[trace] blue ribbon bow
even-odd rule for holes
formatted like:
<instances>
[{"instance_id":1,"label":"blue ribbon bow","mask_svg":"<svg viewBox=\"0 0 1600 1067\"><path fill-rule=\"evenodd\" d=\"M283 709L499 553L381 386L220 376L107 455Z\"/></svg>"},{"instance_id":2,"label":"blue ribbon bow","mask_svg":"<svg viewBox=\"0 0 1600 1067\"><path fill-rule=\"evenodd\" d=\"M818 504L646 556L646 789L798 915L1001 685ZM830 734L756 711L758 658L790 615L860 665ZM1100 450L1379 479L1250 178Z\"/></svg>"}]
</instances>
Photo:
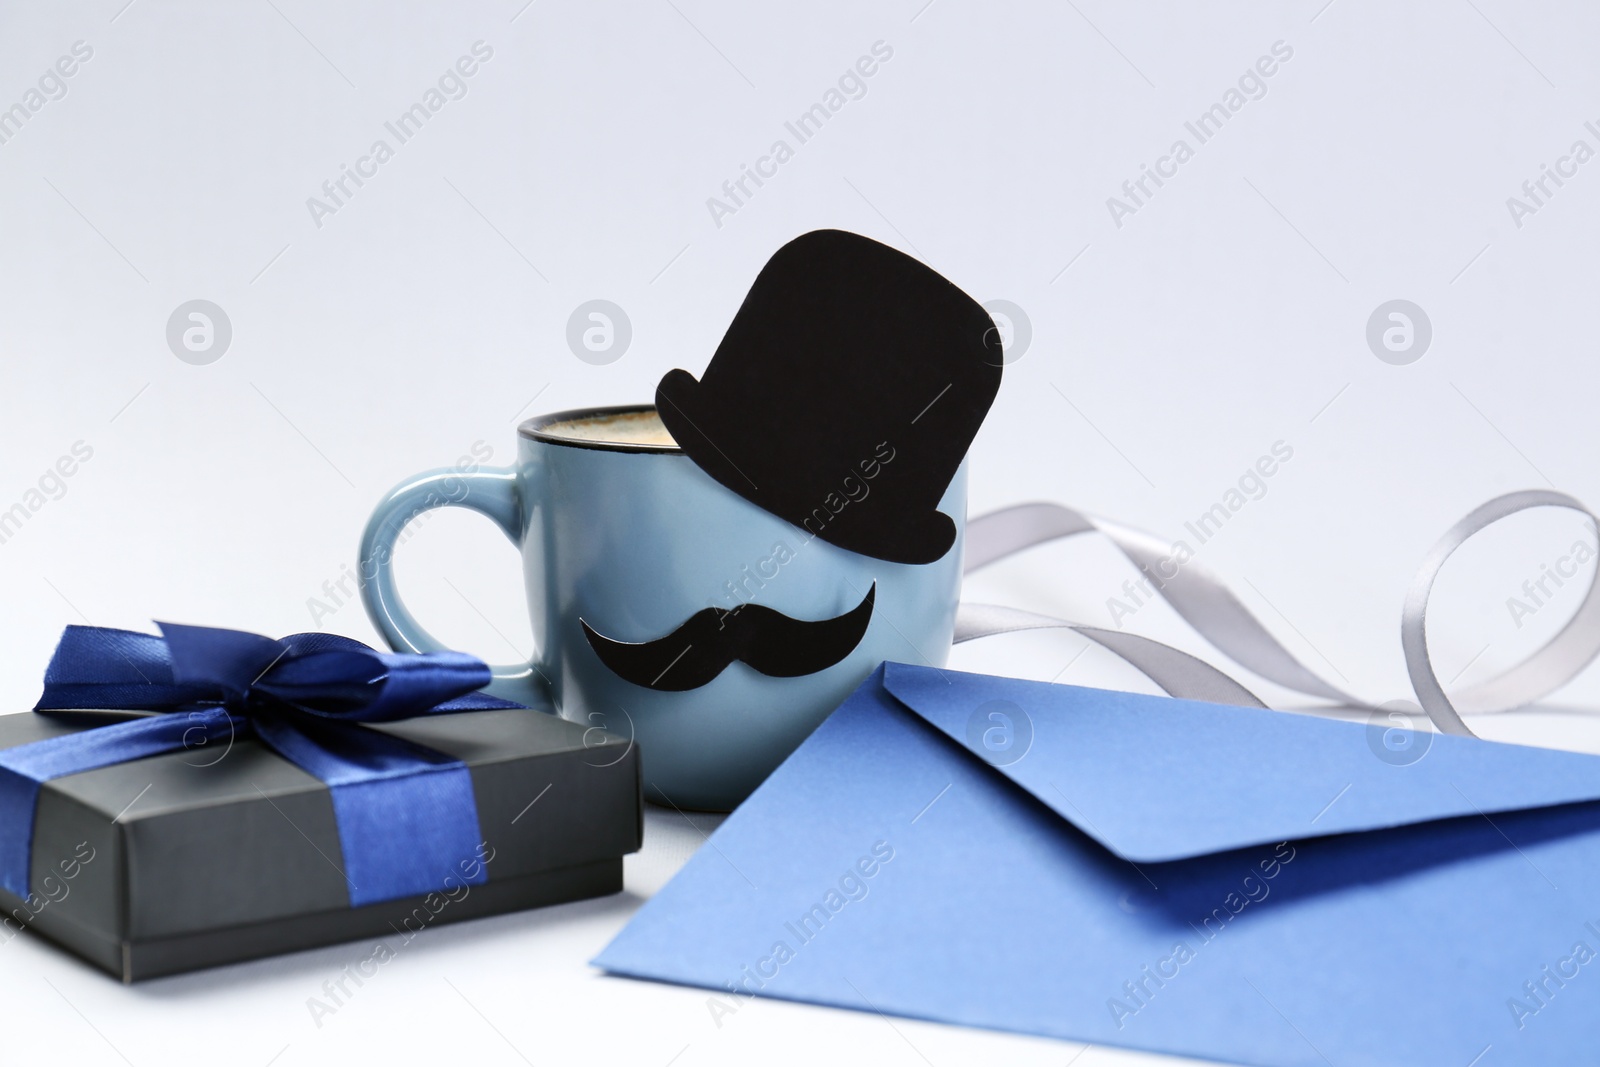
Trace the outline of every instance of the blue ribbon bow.
<instances>
[{"instance_id":1,"label":"blue ribbon bow","mask_svg":"<svg viewBox=\"0 0 1600 1067\"><path fill-rule=\"evenodd\" d=\"M0 751L0 886L19 898L28 899L34 818L43 781L248 734L329 786L352 907L440 890L449 874L475 885L488 878L481 864L470 863L482 841L470 773L460 760L359 724L521 705L476 693L492 676L484 662L463 653L396 654L379 652L353 639L322 633L295 634L280 640L228 629L160 624L161 637L99 627L68 626L46 671L44 693L34 710L102 709L140 713L130 720Z\"/></svg>"}]
</instances>

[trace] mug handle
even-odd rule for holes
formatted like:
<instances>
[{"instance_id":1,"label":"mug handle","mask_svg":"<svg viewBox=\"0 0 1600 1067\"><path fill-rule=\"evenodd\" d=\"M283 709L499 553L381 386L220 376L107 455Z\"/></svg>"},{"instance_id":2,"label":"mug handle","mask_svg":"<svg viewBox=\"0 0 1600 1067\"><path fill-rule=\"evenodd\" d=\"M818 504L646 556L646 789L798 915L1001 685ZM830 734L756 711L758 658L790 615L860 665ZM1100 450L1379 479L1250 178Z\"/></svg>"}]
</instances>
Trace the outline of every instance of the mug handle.
<instances>
[{"instance_id":1,"label":"mug handle","mask_svg":"<svg viewBox=\"0 0 1600 1067\"><path fill-rule=\"evenodd\" d=\"M519 549L523 530L517 468L489 468L464 472L451 467L421 473L397 485L378 503L363 532L360 545L358 573L363 604L370 619L393 650L417 653L449 650L447 646L422 627L401 600L393 576L393 555L397 537L410 520L437 507L463 507L489 517ZM485 691L542 711L555 712L549 680L535 660L524 663L491 667L493 678Z\"/></svg>"}]
</instances>

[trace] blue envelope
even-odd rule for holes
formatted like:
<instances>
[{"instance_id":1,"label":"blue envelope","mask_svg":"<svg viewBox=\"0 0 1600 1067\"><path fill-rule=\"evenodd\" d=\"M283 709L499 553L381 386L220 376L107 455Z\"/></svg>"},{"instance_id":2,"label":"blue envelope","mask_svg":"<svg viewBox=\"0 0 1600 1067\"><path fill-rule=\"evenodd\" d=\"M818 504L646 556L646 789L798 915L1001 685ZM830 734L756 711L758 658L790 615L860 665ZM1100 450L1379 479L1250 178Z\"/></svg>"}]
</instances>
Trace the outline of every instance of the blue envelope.
<instances>
[{"instance_id":1,"label":"blue envelope","mask_svg":"<svg viewBox=\"0 0 1600 1067\"><path fill-rule=\"evenodd\" d=\"M1600 1064L1600 757L1266 711L889 664L862 685L725 823L594 961L612 973L707 987L706 1010L719 1024L755 995L1262 1066Z\"/></svg>"}]
</instances>

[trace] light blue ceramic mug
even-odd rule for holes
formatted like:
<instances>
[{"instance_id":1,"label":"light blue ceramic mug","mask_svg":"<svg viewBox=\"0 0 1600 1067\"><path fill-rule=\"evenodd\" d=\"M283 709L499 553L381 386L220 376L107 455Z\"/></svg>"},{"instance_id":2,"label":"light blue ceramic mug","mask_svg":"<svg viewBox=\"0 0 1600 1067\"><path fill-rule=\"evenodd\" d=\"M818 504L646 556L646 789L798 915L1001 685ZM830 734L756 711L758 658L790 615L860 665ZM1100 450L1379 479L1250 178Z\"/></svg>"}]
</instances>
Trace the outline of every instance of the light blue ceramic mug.
<instances>
[{"instance_id":1,"label":"light blue ceramic mug","mask_svg":"<svg viewBox=\"0 0 1600 1067\"><path fill-rule=\"evenodd\" d=\"M944 493L939 510L955 520L958 537L946 555L927 565L893 563L848 551L819 538L811 519L803 528L778 518L714 481L673 444L650 405L550 414L521 424L517 465L466 473L447 467L403 481L379 503L363 535L360 552L363 600L375 625L394 650L420 652L445 648L409 614L395 587L391 562L397 536L408 521L434 506L466 507L490 517L520 549L537 656L529 663L495 668L490 692L637 740L648 797L683 808L729 811L749 793L884 659L942 665L951 646L964 540L966 472L964 463ZM816 525L871 493L873 479L894 477L894 449L862 458L816 511ZM736 657L720 671L693 663L726 633L755 618L774 623L737 646L773 676ZM686 657L627 679L617 672L670 635L680 635Z\"/></svg>"}]
</instances>

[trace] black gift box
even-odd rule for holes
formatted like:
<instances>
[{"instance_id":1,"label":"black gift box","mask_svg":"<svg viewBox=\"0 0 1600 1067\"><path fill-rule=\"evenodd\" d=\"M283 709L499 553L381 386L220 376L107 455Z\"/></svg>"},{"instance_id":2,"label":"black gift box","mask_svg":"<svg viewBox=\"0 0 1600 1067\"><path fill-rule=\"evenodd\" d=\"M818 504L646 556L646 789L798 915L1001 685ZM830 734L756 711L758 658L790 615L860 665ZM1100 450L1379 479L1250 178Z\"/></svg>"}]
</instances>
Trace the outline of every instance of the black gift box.
<instances>
[{"instance_id":1,"label":"black gift box","mask_svg":"<svg viewBox=\"0 0 1600 1067\"><path fill-rule=\"evenodd\" d=\"M630 740L524 708L427 717L373 727L453 756L469 767L484 843L478 854L487 882L467 884L476 871L442 872L438 893L351 908L332 803L327 786L247 736L90 771L45 782L37 806L28 901L0 890L0 943L26 926L128 982L356 939L402 935L433 925L620 892L624 855L640 848L643 818L638 749ZM31 713L0 716L0 750L108 722L79 712L57 717Z\"/></svg>"}]
</instances>

